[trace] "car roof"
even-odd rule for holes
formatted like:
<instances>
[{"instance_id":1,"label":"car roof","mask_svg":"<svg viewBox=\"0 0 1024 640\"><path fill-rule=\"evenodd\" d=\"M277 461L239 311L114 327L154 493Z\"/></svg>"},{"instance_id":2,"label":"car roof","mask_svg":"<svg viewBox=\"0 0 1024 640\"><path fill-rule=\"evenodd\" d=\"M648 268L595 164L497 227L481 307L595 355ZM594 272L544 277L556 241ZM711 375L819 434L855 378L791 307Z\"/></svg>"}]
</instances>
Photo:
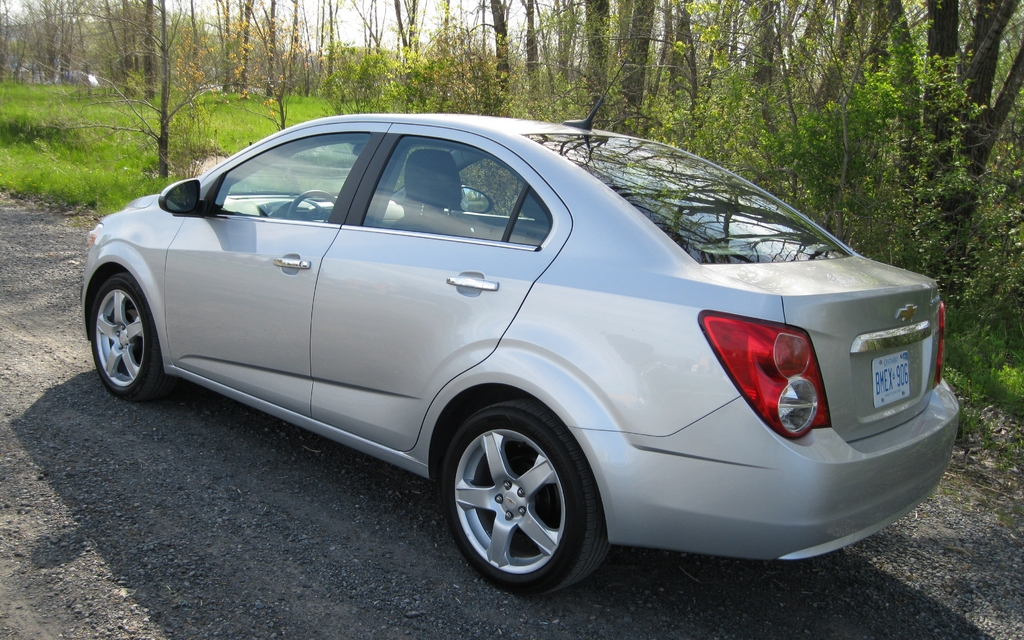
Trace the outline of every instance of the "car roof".
<instances>
[{"instance_id":1,"label":"car roof","mask_svg":"<svg viewBox=\"0 0 1024 640\"><path fill-rule=\"evenodd\" d=\"M305 122L290 128L296 130L311 126L365 122L435 126L454 129L484 135L488 137L504 137L510 135L520 136L530 134L564 134L575 135L590 134L608 136L621 136L621 134L599 130L585 130L561 124L543 122L523 119L488 116L457 114L356 114L352 115L331 116Z\"/></svg>"}]
</instances>

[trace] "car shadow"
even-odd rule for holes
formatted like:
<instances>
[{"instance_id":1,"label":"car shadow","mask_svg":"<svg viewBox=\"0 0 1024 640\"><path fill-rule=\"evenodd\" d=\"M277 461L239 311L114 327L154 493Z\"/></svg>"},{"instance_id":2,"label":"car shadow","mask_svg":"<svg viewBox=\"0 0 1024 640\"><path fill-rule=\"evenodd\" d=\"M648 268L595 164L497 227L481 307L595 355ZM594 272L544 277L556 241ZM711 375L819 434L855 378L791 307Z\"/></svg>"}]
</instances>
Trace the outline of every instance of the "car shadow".
<instances>
[{"instance_id":1,"label":"car shadow","mask_svg":"<svg viewBox=\"0 0 1024 640\"><path fill-rule=\"evenodd\" d=\"M209 635L259 637L471 637L478 635L521 637L744 637L789 638L975 637L986 635L959 612L875 566L871 553L901 554L910 542L888 531L880 550L858 551L857 547L801 562L749 561L614 546L602 568L578 585L541 597L513 597L480 580L458 554L441 517L434 484L186 382L161 401L134 405L111 397L90 371L51 388L11 424L16 435L77 524L39 543L30 560L40 570L70 562L87 546L101 555L115 581L173 638Z\"/></svg>"}]
</instances>

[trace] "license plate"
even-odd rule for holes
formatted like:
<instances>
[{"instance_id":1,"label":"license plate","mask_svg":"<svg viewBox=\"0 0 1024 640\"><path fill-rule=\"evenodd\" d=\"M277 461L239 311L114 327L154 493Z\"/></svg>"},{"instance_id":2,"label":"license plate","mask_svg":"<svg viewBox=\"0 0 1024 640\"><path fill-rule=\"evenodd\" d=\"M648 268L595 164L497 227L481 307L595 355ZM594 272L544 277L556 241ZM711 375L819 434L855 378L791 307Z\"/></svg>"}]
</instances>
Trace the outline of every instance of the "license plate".
<instances>
[{"instance_id":1,"label":"license plate","mask_svg":"<svg viewBox=\"0 0 1024 640\"><path fill-rule=\"evenodd\" d=\"M872 364L872 380L874 392L874 407L877 408L889 405L910 396L909 351L903 351L897 353L873 359Z\"/></svg>"}]
</instances>

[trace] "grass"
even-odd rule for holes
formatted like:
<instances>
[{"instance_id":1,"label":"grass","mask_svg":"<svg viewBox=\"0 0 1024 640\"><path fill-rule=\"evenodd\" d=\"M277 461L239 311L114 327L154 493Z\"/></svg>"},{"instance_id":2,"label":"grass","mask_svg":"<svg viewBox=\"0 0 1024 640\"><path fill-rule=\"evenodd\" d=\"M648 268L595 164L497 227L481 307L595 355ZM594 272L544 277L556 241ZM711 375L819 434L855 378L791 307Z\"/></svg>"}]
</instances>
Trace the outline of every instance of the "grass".
<instances>
[{"instance_id":1,"label":"grass","mask_svg":"<svg viewBox=\"0 0 1024 640\"><path fill-rule=\"evenodd\" d=\"M1019 466L1024 460L1024 348L1024 329L1019 318L1004 318L982 323L970 309L958 309L950 307L947 320L945 376L962 400L960 438L965 444L996 453L1003 467Z\"/></svg>"},{"instance_id":2,"label":"grass","mask_svg":"<svg viewBox=\"0 0 1024 640\"><path fill-rule=\"evenodd\" d=\"M2 84L0 88L0 188L15 195L40 197L63 206L91 208L102 214L115 211L136 197L158 191L169 183L186 176L190 163L209 155L227 156L277 130L270 107L257 98L243 99L236 95L206 94L198 100L197 107L172 133L172 159L177 175L164 180L156 176L157 160L155 143L143 134L109 130L109 126L124 126L132 123L111 105L110 96L53 86ZM294 124L329 114L326 101L317 98L295 96L288 101L288 124Z\"/></svg>"}]
</instances>

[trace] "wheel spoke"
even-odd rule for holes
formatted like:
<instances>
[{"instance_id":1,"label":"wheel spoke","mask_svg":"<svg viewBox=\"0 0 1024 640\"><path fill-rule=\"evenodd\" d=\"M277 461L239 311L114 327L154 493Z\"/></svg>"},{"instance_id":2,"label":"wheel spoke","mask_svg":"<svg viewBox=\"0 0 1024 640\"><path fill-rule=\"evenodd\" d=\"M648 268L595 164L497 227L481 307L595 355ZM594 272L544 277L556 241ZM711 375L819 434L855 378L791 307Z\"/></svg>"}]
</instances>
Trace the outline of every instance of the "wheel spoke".
<instances>
[{"instance_id":1,"label":"wheel spoke","mask_svg":"<svg viewBox=\"0 0 1024 640\"><path fill-rule=\"evenodd\" d=\"M500 517L496 518L493 526L491 539L487 551L487 558L489 562L500 568L510 564L509 552L513 533L515 529L515 525L506 521Z\"/></svg>"},{"instance_id":2,"label":"wheel spoke","mask_svg":"<svg viewBox=\"0 0 1024 640\"><path fill-rule=\"evenodd\" d=\"M113 310L113 316L114 324L121 325L126 324L125 319L125 303L128 297L121 291L114 291Z\"/></svg>"},{"instance_id":3,"label":"wheel spoke","mask_svg":"<svg viewBox=\"0 0 1024 640\"><path fill-rule=\"evenodd\" d=\"M143 331L143 327L141 319L141 316L134 321L126 327L127 335L130 340L140 335L142 335Z\"/></svg>"},{"instance_id":4,"label":"wheel spoke","mask_svg":"<svg viewBox=\"0 0 1024 640\"><path fill-rule=\"evenodd\" d=\"M97 318L97 322L96 326L102 335L111 340L116 340L116 329L114 325L108 321L102 315Z\"/></svg>"},{"instance_id":5,"label":"wheel spoke","mask_svg":"<svg viewBox=\"0 0 1024 640\"><path fill-rule=\"evenodd\" d=\"M533 467L520 477L517 482L524 490L527 498L534 496L544 485L554 482L556 478L555 473L549 461L541 455L538 455Z\"/></svg>"},{"instance_id":6,"label":"wheel spoke","mask_svg":"<svg viewBox=\"0 0 1024 640\"><path fill-rule=\"evenodd\" d=\"M139 370L139 365L134 361L130 349L125 349L122 353L122 359L124 363L126 371L131 379L134 380L138 374Z\"/></svg>"},{"instance_id":7,"label":"wheel spoke","mask_svg":"<svg viewBox=\"0 0 1024 640\"><path fill-rule=\"evenodd\" d=\"M105 362L105 370L109 378L113 378L117 374L118 362L122 360L124 355L122 350L115 345L114 347L110 349Z\"/></svg>"},{"instance_id":8,"label":"wheel spoke","mask_svg":"<svg viewBox=\"0 0 1024 640\"><path fill-rule=\"evenodd\" d=\"M559 532L548 528L541 522L534 517L533 514L528 512L518 523L519 529L533 541L541 551L545 555L549 556L553 554L558 544Z\"/></svg>"},{"instance_id":9,"label":"wheel spoke","mask_svg":"<svg viewBox=\"0 0 1024 640\"><path fill-rule=\"evenodd\" d=\"M497 511L496 504L493 497L494 492L494 488L487 488L473 487L461 481L456 488L456 500L460 506L467 508L476 508Z\"/></svg>"},{"instance_id":10,"label":"wheel spoke","mask_svg":"<svg viewBox=\"0 0 1024 640\"><path fill-rule=\"evenodd\" d=\"M504 438L501 434L490 432L483 435L483 445L488 464L495 486L499 486L512 475L502 446Z\"/></svg>"}]
</instances>

